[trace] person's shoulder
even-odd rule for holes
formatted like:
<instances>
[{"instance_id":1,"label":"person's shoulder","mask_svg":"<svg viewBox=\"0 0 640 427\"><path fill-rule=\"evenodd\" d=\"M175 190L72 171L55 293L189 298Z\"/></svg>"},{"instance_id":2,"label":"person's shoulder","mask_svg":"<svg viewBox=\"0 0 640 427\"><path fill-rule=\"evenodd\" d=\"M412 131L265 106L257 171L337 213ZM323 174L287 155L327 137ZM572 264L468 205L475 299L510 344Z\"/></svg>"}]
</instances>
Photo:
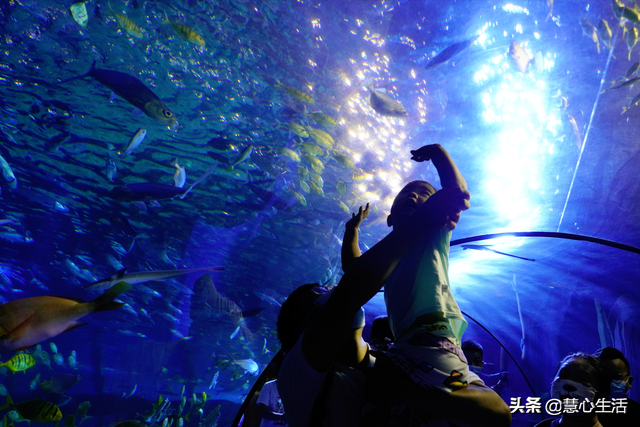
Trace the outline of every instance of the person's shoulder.
<instances>
[{"instance_id":1,"label":"person's shoulder","mask_svg":"<svg viewBox=\"0 0 640 427\"><path fill-rule=\"evenodd\" d=\"M627 405L628 407L632 407L638 409L640 409L640 402L637 401L629 398L627 398Z\"/></svg>"},{"instance_id":2,"label":"person's shoulder","mask_svg":"<svg viewBox=\"0 0 640 427\"><path fill-rule=\"evenodd\" d=\"M627 413L629 417L633 419L638 421L638 426L640 426L640 402L631 399L627 399Z\"/></svg>"},{"instance_id":3,"label":"person's shoulder","mask_svg":"<svg viewBox=\"0 0 640 427\"><path fill-rule=\"evenodd\" d=\"M263 386L263 388L268 387L266 388L273 387L277 387L277 381L275 378L274 380L266 381Z\"/></svg>"}]
</instances>

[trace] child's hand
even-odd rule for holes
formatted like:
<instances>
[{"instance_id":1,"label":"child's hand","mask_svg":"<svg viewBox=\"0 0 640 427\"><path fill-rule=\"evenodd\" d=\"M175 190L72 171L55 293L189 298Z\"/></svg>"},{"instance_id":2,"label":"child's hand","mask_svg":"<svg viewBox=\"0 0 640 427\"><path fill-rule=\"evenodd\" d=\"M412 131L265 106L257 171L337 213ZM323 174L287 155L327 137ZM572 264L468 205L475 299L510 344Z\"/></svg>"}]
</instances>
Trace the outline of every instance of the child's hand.
<instances>
[{"instance_id":1,"label":"child's hand","mask_svg":"<svg viewBox=\"0 0 640 427\"><path fill-rule=\"evenodd\" d=\"M360 225L363 219L367 218L369 213L369 204L368 202L364 210L362 206L361 205L357 214L353 213L352 214L352 219L348 220L345 226L348 228L357 229Z\"/></svg>"},{"instance_id":2,"label":"child's hand","mask_svg":"<svg viewBox=\"0 0 640 427\"><path fill-rule=\"evenodd\" d=\"M431 160L434 154L435 153L442 150L441 144L432 144L428 145L422 147L417 150L411 150L412 157L411 159L415 161L420 162Z\"/></svg>"}]
</instances>

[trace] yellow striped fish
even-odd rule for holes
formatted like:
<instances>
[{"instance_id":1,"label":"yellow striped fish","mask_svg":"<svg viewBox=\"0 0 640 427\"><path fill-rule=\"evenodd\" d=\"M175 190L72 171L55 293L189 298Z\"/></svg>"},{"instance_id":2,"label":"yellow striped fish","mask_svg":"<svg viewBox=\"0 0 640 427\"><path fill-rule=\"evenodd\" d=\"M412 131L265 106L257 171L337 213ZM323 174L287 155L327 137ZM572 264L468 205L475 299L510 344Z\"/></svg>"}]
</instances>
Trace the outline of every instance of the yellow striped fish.
<instances>
[{"instance_id":1,"label":"yellow striped fish","mask_svg":"<svg viewBox=\"0 0 640 427\"><path fill-rule=\"evenodd\" d=\"M319 129L313 128L307 125L306 128L311 137L322 147L328 149L332 149L334 141L330 134L326 132Z\"/></svg>"},{"instance_id":2,"label":"yellow striped fish","mask_svg":"<svg viewBox=\"0 0 640 427\"><path fill-rule=\"evenodd\" d=\"M35 422L44 423L62 420L62 414L59 408L55 405L49 402L37 398L35 399L20 403L14 403L8 393L7 395L7 402L4 406L0 407L0 410L11 408L15 409L22 419L29 420Z\"/></svg>"},{"instance_id":3,"label":"yellow striped fish","mask_svg":"<svg viewBox=\"0 0 640 427\"><path fill-rule=\"evenodd\" d=\"M114 15L117 22L119 26L123 29L130 35L139 39L143 38L143 34L140 28L129 18L127 16L115 13L109 3L109 8L110 12Z\"/></svg>"},{"instance_id":4,"label":"yellow striped fish","mask_svg":"<svg viewBox=\"0 0 640 427\"><path fill-rule=\"evenodd\" d=\"M36 364L34 357L28 354L17 354L5 363L0 364L0 367L6 367L15 373L15 372L24 371L32 367Z\"/></svg>"},{"instance_id":5,"label":"yellow striped fish","mask_svg":"<svg viewBox=\"0 0 640 427\"><path fill-rule=\"evenodd\" d=\"M195 44L202 46L205 46L205 42L202 36L195 31L189 27L183 24L179 24L171 22L165 11L165 19L162 24L170 24L174 29L178 35L186 41Z\"/></svg>"},{"instance_id":6,"label":"yellow striped fish","mask_svg":"<svg viewBox=\"0 0 640 427\"><path fill-rule=\"evenodd\" d=\"M296 123L292 122L290 122L288 126L288 129L296 135L301 137L304 138L308 138L309 136L308 132L304 129L304 127Z\"/></svg>"},{"instance_id":7,"label":"yellow striped fish","mask_svg":"<svg viewBox=\"0 0 640 427\"><path fill-rule=\"evenodd\" d=\"M276 87L285 89L291 96L303 102L310 103L315 103L314 99L309 96L309 95L302 91L292 87L283 86L283 85L279 83L274 85Z\"/></svg>"},{"instance_id":8,"label":"yellow striped fish","mask_svg":"<svg viewBox=\"0 0 640 427\"><path fill-rule=\"evenodd\" d=\"M337 122L331 117L323 113L319 112L313 112L307 114L315 123L320 125L323 126L337 126Z\"/></svg>"},{"instance_id":9,"label":"yellow striped fish","mask_svg":"<svg viewBox=\"0 0 640 427\"><path fill-rule=\"evenodd\" d=\"M307 201L305 197L299 193L291 190L290 191L295 197L303 206L307 206Z\"/></svg>"}]
</instances>

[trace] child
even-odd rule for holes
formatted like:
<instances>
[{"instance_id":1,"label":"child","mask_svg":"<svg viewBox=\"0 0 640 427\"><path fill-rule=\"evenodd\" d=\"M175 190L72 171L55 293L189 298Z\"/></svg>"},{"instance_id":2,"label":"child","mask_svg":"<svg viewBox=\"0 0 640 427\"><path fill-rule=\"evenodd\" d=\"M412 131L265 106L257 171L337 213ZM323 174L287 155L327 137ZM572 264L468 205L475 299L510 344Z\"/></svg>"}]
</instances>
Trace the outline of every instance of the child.
<instances>
[{"instance_id":1,"label":"child","mask_svg":"<svg viewBox=\"0 0 640 427\"><path fill-rule=\"evenodd\" d=\"M467 324L450 290L448 278L448 256L451 227L441 227L430 231L401 261L385 285L385 300L391 328L396 339L387 354L397 366L421 386L435 388L448 392L462 388L467 384L469 371L466 359L460 347L461 338ZM387 223L395 228L402 227L414 211L436 192L432 185L423 181L415 181L406 185L395 198ZM432 160L439 174L443 189L456 188L468 193L465 180L444 148L437 144L426 146L412 152L412 159L420 162ZM459 218L459 212L450 212L451 217Z\"/></svg>"},{"instance_id":2,"label":"child","mask_svg":"<svg viewBox=\"0 0 640 427\"><path fill-rule=\"evenodd\" d=\"M463 388L469 381L469 367L460 346L461 337L467 325L451 293L448 281L448 259L450 232L459 218L460 212L451 211L448 226L431 230L401 261L385 285L385 299L390 324L395 340L387 354L395 364L418 384L428 388L436 388L448 392ZM409 218L436 190L432 185L424 181L413 181L405 186L395 198L387 223L395 228L403 227ZM432 160L439 174L443 189L457 188L468 195L466 182L445 149L438 144L425 146L412 152L412 159L419 162ZM360 209L347 224L343 244L343 266L359 255L357 227L368 214L368 204L365 210ZM480 380L474 375L472 381Z\"/></svg>"}]
</instances>

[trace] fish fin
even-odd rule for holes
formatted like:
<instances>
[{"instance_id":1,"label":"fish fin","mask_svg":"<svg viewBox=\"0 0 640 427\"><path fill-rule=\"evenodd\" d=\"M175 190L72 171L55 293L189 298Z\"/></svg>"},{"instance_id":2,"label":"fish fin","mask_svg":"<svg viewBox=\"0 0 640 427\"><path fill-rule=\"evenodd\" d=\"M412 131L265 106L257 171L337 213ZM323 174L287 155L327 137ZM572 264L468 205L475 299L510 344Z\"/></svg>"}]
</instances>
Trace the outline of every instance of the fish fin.
<instances>
[{"instance_id":1,"label":"fish fin","mask_svg":"<svg viewBox=\"0 0 640 427\"><path fill-rule=\"evenodd\" d=\"M107 278L92 283L84 287L84 289L95 288L99 286L101 284L106 282L118 280L124 277L125 273L126 275L127 268L123 268ZM84 301L79 301L82 302L86 302Z\"/></svg>"},{"instance_id":2,"label":"fish fin","mask_svg":"<svg viewBox=\"0 0 640 427\"><path fill-rule=\"evenodd\" d=\"M137 117L142 115L143 113L143 111L138 108L135 108L132 113L134 117Z\"/></svg>"},{"instance_id":3,"label":"fish fin","mask_svg":"<svg viewBox=\"0 0 640 427\"><path fill-rule=\"evenodd\" d=\"M90 302L95 307L94 312L112 310L123 306L125 303L117 303L113 301L116 297L132 288L132 285L123 281L118 283L110 288L103 294L98 297Z\"/></svg>"},{"instance_id":4,"label":"fish fin","mask_svg":"<svg viewBox=\"0 0 640 427\"><path fill-rule=\"evenodd\" d=\"M370 76L362 82L362 86L363 86L370 90L373 90L373 86L374 80L373 76Z\"/></svg>"},{"instance_id":5,"label":"fish fin","mask_svg":"<svg viewBox=\"0 0 640 427\"><path fill-rule=\"evenodd\" d=\"M243 318L252 317L258 314L264 310L266 308L262 307L257 308L248 310L242 311L242 316Z\"/></svg>"},{"instance_id":6,"label":"fish fin","mask_svg":"<svg viewBox=\"0 0 640 427\"><path fill-rule=\"evenodd\" d=\"M88 72L82 75L63 80L58 82L57 84L61 84L69 82L74 80L81 79L83 78L92 76L92 75L95 70L96 61L94 60Z\"/></svg>"},{"instance_id":7,"label":"fish fin","mask_svg":"<svg viewBox=\"0 0 640 427\"><path fill-rule=\"evenodd\" d=\"M169 24L171 23L165 10L164 14L165 12L165 18L162 23L163 24Z\"/></svg>"},{"instance_id":8,"label":"fish fin","mask_svg":"<svg viewBox=\"0 0 640 427\"><path fill-rule=\"evenodd\" d=\"M200 178L189 187L188 188L181 196L180 194L180 199L184 199L189 192L197 185L205 179L214 171L218 164L217 160Z\"/></svg>"},{"instance_id":9,"label":"fish fin","mask_svg":"<svg viewBox=\"0 0 640 427\"><path fill-rule=\"evenodd\" d=\"M111 276L114 279L119 279L123 277L126 274L127 268L124 268L120 270L115 274Z\"/></svg>"},{"instance_id":10,"label":"fish fin","mask_svg":"<svg viewBox=\"0 0 640 427\"><path fill-rule=\"evenodd\" d=\"M154 200L150 202L150 205L153 207L160 208L161 206L161 205L158 201Z\"/></svg>"},{"instance_id":11,"label":"fish fin","mask_svg":"<svg viewBox=\"0 0 640 427\"><path fill-rule=\"evenodd\" d=\"M234 166L232 165L224 170L226 171L224 172L230 172L234 170Z\"/></svg>"},{"instance_id":12,"label":"fish fin","mask_svg":"<svg viewBox=\"0 0 640 427\"><path fill-rule=\"evenodd\" d=\"M145 203L143 202L133 202L133 204L139 208L141 210L146 213L147 212L147 208Z\"/></svg>"}]
</instances>

